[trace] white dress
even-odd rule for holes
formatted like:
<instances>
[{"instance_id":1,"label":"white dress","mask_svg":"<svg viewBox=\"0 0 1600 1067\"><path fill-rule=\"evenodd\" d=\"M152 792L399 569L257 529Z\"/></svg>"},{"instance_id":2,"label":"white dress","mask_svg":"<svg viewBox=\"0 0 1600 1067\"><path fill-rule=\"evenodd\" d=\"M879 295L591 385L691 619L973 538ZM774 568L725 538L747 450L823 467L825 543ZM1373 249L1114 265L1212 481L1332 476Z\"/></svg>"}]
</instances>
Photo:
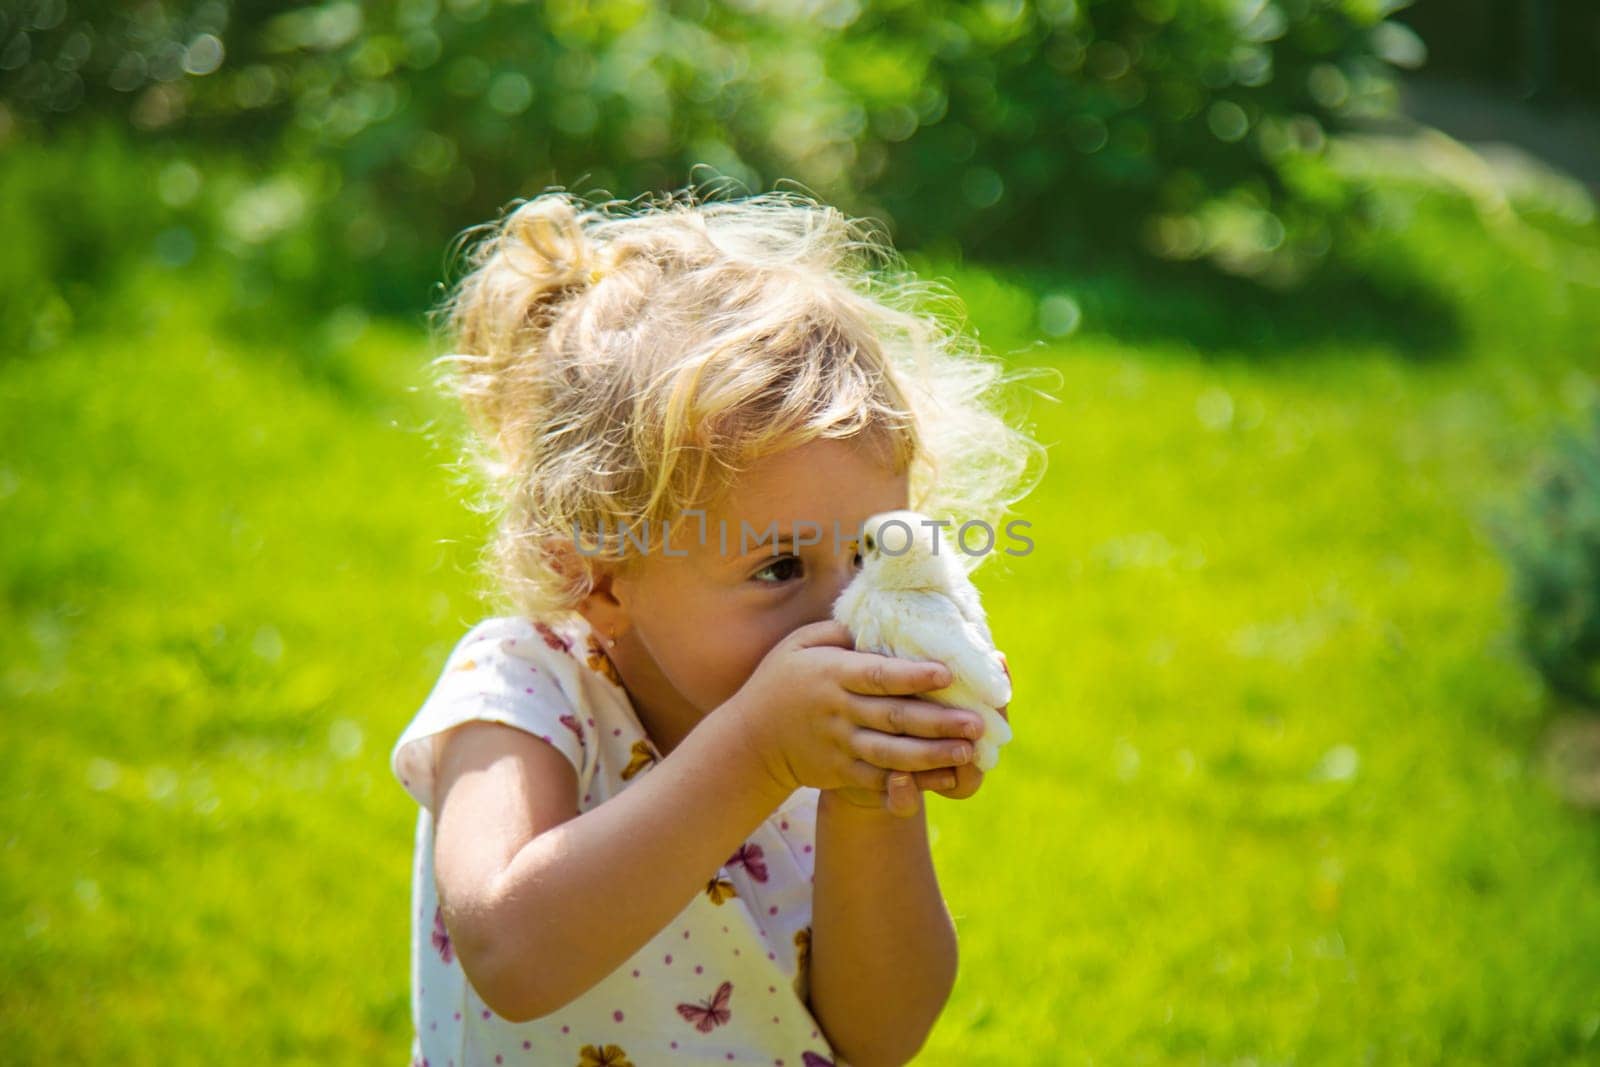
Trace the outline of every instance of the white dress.
<instances>
[{"instance_id":1,"label":"white dress","mask_svg":"<svg viewBox=\"0 0 1600 1067\"><path fill-rule=\"evenodd\" d=\"M662 1063L735 1063L819 1067L840 1064L807 1005L806 965L810 943L817 788L798 788L708 879L673 920L628 960L577 999L547 1017L520 1023L502 1019L485 1006L458 963L439 909L433 863L433 743L438 734L463 721L482 719L513 725L542 738L565 756L577 771L580 814L600 805L649 771L660 760L588 624L582 618L546 623L509 615L481 621L457 644L434 688L392 749L391 766L401 784L420 806L415 836L411 915L412 1063L437 1067L513 1064L644 1067Z\"/></svg>"}]
</instances>

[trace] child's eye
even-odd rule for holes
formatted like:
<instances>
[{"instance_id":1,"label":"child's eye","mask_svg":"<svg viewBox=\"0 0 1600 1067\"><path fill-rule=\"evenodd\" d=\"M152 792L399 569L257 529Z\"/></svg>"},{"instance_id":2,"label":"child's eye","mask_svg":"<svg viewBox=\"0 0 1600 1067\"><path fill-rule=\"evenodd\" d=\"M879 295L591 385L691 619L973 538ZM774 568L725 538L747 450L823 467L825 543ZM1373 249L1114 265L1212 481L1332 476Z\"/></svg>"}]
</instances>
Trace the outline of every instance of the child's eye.
<instances>
[{"instance_id":1,"label":"child's eye","mask_svg":"<svg viewBox=\"0 0 1600 1067\"><path fill-rule=\"evenodd\" d=\"M801 562L800 558L792 555L779 558L756 572L752 575L752 579L761 581L765 584L778 584L786 579L779 577L776 582L763 580L760 576L779 569L791 564L798 568Z\"/></svg>"}]
</instances>

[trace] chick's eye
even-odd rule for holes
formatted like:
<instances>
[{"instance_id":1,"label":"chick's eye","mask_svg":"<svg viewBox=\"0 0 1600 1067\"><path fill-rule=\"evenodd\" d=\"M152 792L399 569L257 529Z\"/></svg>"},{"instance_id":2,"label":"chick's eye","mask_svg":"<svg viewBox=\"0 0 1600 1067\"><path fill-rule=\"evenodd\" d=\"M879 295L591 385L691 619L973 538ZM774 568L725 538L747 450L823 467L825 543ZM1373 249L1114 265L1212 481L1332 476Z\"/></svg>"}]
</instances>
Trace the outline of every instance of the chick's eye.
<instances>
[{"instance_id":1,"label":"chick's eye","mask_svg":"<svg viewBox=\"0 0 1600 1067\"><path fill-rule=\"evenodd\" d=\"M864 544L869 551L875 548L875 544L874 539L868 534L864 539Z\"/></svg>"},{"instance_id":2,"label":"chick's eye","mask_svg":"<svg viewBox=\"0 0 1600 1067\"><path fill-rule=\"evenodd\" d=\"M752 579L767 584L779 584L787 579L783 577L779 577L774 580L761 578L766 574L776 572L781 573L790 564L788 577L795 577L801 561L797 556L784 556L763 567L752 575Z\"/></svg>"}]
</instances>

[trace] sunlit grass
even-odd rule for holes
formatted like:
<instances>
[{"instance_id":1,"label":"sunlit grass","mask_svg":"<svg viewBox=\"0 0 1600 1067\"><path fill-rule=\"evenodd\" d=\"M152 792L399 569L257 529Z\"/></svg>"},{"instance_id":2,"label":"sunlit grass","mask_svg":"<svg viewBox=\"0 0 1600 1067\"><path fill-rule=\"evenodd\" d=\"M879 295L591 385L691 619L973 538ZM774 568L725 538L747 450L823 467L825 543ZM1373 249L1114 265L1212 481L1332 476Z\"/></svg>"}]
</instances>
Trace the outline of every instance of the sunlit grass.
<instances>
[{"instance_id":1,"label":"sunlit grass","mask_svg":"<svg viewBox=\"0 0 1600 1067\"><path fill-rule=\"evenodd\" d=\"M1514 488L1547 430L1593 395L1600 302L1480 236L1460 205L1423 198L1393 252L1424 264L1446 320L1425 331L1366 325L1353 297L1240 311L1197 294L1097 276L1004 277L946 264L987 344L1063 375L1031 412L1052 453L1047 479L1020 511L1033 524L1034 554L979 570L994 628L1014 670L1017 739L977 798L929 801L943 885L963 938L960 980L923 1063L1578 1063L1600 1056L1600 835L1593 820L1564 809L1535 769L1543 697L1509 647L1505 577L1477 517ZM128 281L125 327L0 364L0 495L6 611L0 620L5 874L0 880L0 1036L9 1062L402 1062L409 1044L407 922L414 807L388 772L387 754L456 639L479 615L471 567L485 523L462 507L433 435L457 422L426 389L421 333L352 319L340 326L336 374L306 374L308 324L286 322L281 346L239 347L203 311L225 297L212 279L151 274ZM1069 294L1082 310L1075 334L1033 349L1040 295Z\"/></svg>"}]
</instances>

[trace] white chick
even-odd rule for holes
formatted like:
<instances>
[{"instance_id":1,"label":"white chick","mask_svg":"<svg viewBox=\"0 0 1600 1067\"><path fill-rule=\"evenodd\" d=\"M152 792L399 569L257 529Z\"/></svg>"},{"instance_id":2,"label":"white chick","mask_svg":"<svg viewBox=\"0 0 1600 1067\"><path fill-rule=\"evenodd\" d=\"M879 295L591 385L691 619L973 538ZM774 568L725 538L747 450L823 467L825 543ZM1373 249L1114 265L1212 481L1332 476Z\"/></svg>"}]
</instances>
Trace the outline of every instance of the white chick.
<instances>
[{"instance_id":1,"label":"white chick","mask_svg":"<svg viewBox=\"0 0 1600 1067\"><path fill-rule=\"evenodd\" d=\"M832 618L848 627L858 650L902 658L941 662L951 670L954 682L946 687L917 694L935 703L977 712L984 721L984 733L974 744L974 765L985 773L997 764L999 747L1011 739L1012 731L997 709L1010 703L1011 681L995 648L977 593L959 558L951 527L923 526L928 517L914 511L898 510L875 514L865 522L857 548L862 560L862 570L833 603Z\"/></svg>"}]
</instances>

